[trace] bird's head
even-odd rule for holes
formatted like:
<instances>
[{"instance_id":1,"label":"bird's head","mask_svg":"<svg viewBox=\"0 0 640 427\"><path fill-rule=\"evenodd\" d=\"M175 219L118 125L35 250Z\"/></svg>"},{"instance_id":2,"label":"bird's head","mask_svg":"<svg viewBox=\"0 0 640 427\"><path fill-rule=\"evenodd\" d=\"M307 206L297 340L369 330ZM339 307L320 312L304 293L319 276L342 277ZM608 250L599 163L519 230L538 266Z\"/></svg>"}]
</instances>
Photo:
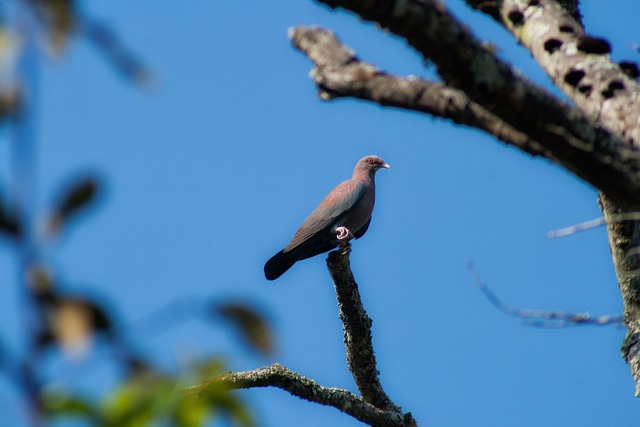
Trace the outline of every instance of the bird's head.
<instances>
[{"instance_id":1,"label":"bird's head","mask_svg":"<svg viewBox=\"0 0 640 427\"><path fill-rule=\"evenodd\" d=\"M359 160L357 164L355 169L354 174L359 173L365 172L370 175L374 175L376 171L382 168L388 169L391 167L383 161L381 158L375 155L368 155Z\"/></svg>"}]
</instances>

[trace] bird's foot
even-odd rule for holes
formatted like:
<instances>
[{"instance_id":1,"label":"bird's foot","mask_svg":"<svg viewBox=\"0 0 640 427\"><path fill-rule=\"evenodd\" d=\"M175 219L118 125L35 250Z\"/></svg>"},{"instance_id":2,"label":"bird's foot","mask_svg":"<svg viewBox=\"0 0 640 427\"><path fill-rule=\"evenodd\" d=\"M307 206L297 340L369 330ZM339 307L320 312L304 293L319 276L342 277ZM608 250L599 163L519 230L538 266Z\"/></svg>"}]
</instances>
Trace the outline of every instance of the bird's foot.
<instances>
[{"instance_id":1,"label":"bird's foot","mask_svg":"<svg viewBox=\"0 0 640 427\"><path fill-rule=\"evenodd\" d=\"M350 244L349 240L341 240L339 243L340 254L342 255L346 255L350 253L351 251L351 242Z\"/></svg>"},{"instance_id":2,"label":"bird's foot","mask_svg":"<svg viewBox=\"0 0 640 427\"><path fill-rule=\"evenodd\" d=\"M342 226L336 228L337 236L336 236L339 242L339 246L341 255L345 255L351 253L351 245L349 240L354 237L353 235L347 227Z\"/></svg>"},{"instance_id":3,"label":"bird's foot","mask_svg":"<svg viewBox=\"0 0 640 427\"><path fill-rule=\"evenodd\" d=\"M349 229L343 226L341 226L336 228L337 236L338 241L348 240L354 237L352 233L351 233Z\"/></svg>"}]
</instances>

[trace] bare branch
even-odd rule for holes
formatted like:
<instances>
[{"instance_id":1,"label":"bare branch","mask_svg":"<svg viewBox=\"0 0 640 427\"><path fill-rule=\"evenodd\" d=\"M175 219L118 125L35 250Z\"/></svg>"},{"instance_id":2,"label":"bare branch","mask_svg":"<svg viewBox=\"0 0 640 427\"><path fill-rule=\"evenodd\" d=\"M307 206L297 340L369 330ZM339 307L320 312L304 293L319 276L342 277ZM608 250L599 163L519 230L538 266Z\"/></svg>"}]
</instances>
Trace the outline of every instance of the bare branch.
<instances>
[{"instance_id":1,"label":"bare branch","mask_svg":"<svg viewBox=\"0 0 640 427\"><path fill-rule=\"evenodd\" d=\"M241 389L261 387L276 387L284 390L295 396L311 402L333 407L367 424L377 426L403 426L410 425L406 421L404 416L399 412L378 408L352 393L346 390L335 388L327 388L319 385L315 382L294 372L283 366L276 363L270 366L250 371L228 373L214 378L202 384L185 388L182 392L187 395L204 396L210 392L214 392L222 387L228 389Z\"/></svg>"},{"instance_id":2,"label":"bare branch","mask_svg":"<svg viewBox=\"0 0 640 427\"><path fill-rule=\"evenodd\" d=\"M344 329L348 368L352 373L361 397L342 389L324 387L276 363L270 366L243 372L233 372L215 377L201 384L185 388L182 392L188 395L199 395L204 397L208 393L214 393L221 388L234 389L264 387L277 387L308 401L334 407L347 414L372 426L387 427L399 426L410 427L418 425L410 413L403 414L401 408L394 404L383 390L378 378L378 374L370 330L372 321L367 315L362 305L357 285L350 270L349 259L350 244L347 242L340 250L329 253L327 264L335 286L340 314Z\"/></svg>"},{"instance_id":3,"label":"bare branch","mask_svg":"<svg viewBox=\"0 0 640 427\"><path fill-rule=\"evenodd\" d=\"M547 238L555 238L564 237L601 226L610 223L629 221L640 221L640 212L628 212L626 213L609 215L606 221L604 217L597 218L567 227L551 231L547 233Z\"/></svg>"},{"instance_id":4,"label":"bare branch","mask_svg":"<svg viewBox=\"0 0 640 427\"><path fill-rule=\"evenodd\" d=\"M439 83L427 81L414 76L402 77L386 74L371 64L360 61L352 50L342 44L331 31L322 28L301 26L290 30L289 35L295 47L304 53L314 62L315 66L311 74L318 87L321 99L327 100L344 97L349 97L376 102L381 105L416 111L451 120L455 123L480 129L508 144L513 145L527 153L553 159L554 155L552 151L518 131L468 98L462 91Z\"/></svg>"},{"instance_id":5,"label":"bare branch","mask_svg":"<svg viewBox=\"0 0 640 427\"><path fill-rule=\"evenodd\" d=\"M516 129L548 147L554 153L557 163L599 189L603 190L621 204L640 205L640 195L638 154L635 150L625 146L623 140L595 123L589 115L560 101L512 69L510 65L497 58L492 51L473 36L468 29L457 21L438 0L409 0L403 1L373 0L365 2L356 0L319 0L333 8L341 7L355 12L364 19L375 22L403 38L427 59L433 60L440 75L446 83L463 91L474 101Z\"/></svg>"},{"instance_id":6,"label":"bare branch","mask_svg":"<svg viewBox=\"0 0 640 427\"><path fill-rule=\"evenodd\" d=\"M611 61L609 54L611 50L610 44L604 39L585 34L581 24L576 20L554 0L541 0L534 2L526 0L505 0L498 3L499 15L491 14L505 27L528 49L558 87L575 102L577 106L627 141L627 155L637 162L638 158L637 148L640 143L640 87L635 80L630 78L619 65ZM482 1L476 0L466 0L470 5L477 6Z\"/></svg>"},{"instance_id":7,"label":"bare branch","mask_svg":"<svg viewBox=\"0 0 640 427\"><path fill-rule=\"evenodd\" d=\"M349 250L340 250L329 253L327 263L335 288L338 301L339 315L343 325L345 346L348 367L353 376L357 387L364 400L379 408L392 408L397 411L401 411L385 393L379 381L376 361L372 343L371 328L372 321L368 316L362 304L357 284L350 269L349 256Z\"/></svg>"},{"instance_id":8,"label":"bare branch","mask_svg":"<svg viewBox=\"0 0 640 427\"><path fill-rule=\"evenodd\" d=\"M546 234L548 238L557 238L564 237L595 228L604 225L606 220L602 217L590 220L567 227L550 231Z\"/></svg>"},{"instance_id":9,"label":"bare branch","mask_svg":"<svg viewBox=\"0 0 640 427\"><path fill-rule=\"evenodd\" d=\"M640 255L637 249L640 241L639 221L626 221L622 222L610 221L609 218L626 214L627 213L604 195L600 193L600 203L607 226L610 247L617 277L624 304L624 315L625 323L628 329L626 337L621 349L624 357L630 367L636 383L636 396L640 396L640 275L638 271L640 267Z\"/></svg>"},{"instance_id":10,"label":"bare branch","mask_svg":"<svg viewBox=\"0 0 640 427\"><path fill-rule=\"evenodd\" d=\"M581 24L577 22L554 1L546 0L529 1L521 0L505 0L495 3L496 9L490 15L512 32L517 39L530 50L533 56L553 80L582 110L596 118L604 126L624 138L625 144L617 148L619 152L618 157L633 176L638 176L638 147L640 143L640 88L635 80L625 73L625 67L612 62L609 55L611 48L606 40L585 34ZM600 201L607 227L614 265L624 304L624 317L628 332L622 347L623 356L629 365L636 382L636 395L640 396L640 261L637 249L640 244L639 221L614 221L618 217L628 215L637 203L637 191L632 190L627 201L612 192L612 188L600 187ZM466 0L482 11L481 0ZM636 65L631 76L637 76Z\"/></svg>"},{"instance_id":11,"label":"bare branch","mask_svg":"<svg viewBox=\"0 0 640 427\"><path fill-rule=\"evenodd\" d=\"M586 325L591 325L602 326L614 324L620 326L623 322L623 316L614 316L610 315L598 316L592 316L589 312L577 313L572 313L556 310L526 309L518 309L510 306L502 302L484 281L480 277L472 263L468 261L467 266L475 284L493 306L505 314L518 318L523 320L525 325L546 328L562 328L571 326Z\"/></svg>"}]
</instances>

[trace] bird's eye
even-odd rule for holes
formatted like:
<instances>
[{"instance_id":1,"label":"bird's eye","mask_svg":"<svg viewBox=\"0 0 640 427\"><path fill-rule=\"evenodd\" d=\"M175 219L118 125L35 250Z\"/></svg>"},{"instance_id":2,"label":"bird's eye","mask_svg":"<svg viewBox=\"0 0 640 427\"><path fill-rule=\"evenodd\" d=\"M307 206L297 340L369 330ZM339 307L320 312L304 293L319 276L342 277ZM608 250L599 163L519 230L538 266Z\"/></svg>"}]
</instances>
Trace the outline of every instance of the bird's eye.
<instances>
[{"instance_id":1,"label":"bird's eye","mask_svg":"<svg viewBox=\"0 0 640 427\"><path fill-rule=\"evenodd\" d=\"M367 163L372 164L373 164L373 160L372 158L368 158L367 161Z\"/></svg>"}]
</instances>

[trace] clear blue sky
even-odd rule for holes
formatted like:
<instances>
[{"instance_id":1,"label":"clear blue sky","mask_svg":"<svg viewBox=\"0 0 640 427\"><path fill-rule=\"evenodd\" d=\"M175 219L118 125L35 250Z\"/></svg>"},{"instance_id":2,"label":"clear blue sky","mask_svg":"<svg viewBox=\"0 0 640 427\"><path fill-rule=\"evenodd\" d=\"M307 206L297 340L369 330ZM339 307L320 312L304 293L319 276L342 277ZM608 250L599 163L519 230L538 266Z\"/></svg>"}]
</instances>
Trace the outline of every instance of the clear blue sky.
<instances>
[{"instance_id":1,"label":"clear blue sky","mask_svg":"<svg viewBox=\"0 0 640 427\"><path fill-rule=\"evenodd\" d=\"M272 319L278 342L277 356L268 361L249 355L225 327L190 321L164 334L134 334L142 349L168 370L186 358L204 354L222 354L229 358L231 370L248 370L277 361L325 386L355 389L346 366L334 292L322 256L299 263L274 284L263 279L263 263L288 242L298 225L334 185L350 177L355 162L365 154L379 154L393 169L377 174L377 204L368 234L354 244L351 261L373 329L381 380L391 398L426 426L632 426L638 423L638 406L630 373L618 350L625 333L622 329L587 327L552 330L527 327L493 309L474 286L465 265L469 259L498 295L513 306L608 314L621 314L622 306L603 228L555 241L544 237L551 230L597 217L596 191L556 167L504 146L477 131L457 128L441 120L353 101L321 102L308 75L312 63L290 46L286 28L301 24L318 24L332 29L363 58L392 73L433 77L433 72L402 42L347 13L332 11L311 1L247 2L193 0L180 5L173 2L112 0L83 2L87 13L109 24L155 72L156 83L143 91L120 78L88 42L75 40L64 57L45 62L41 84L38 160L41 209L46 209L63 182L76 173L94 169L104 177L108 188L99 208L82 219L47 255L67 288L100 294L118 307L121 323L130 323L179 298L242 297L261 305ZM361 424L336 410L302 401L275 388L237 392L255 407L262 426L356 426ZM640 40L637 30L638 1L582 2L587 30L612 41L614 59L640 59L629 45ZM502 56L547 88L550 82L521 47L491 20L467 9L461 0L451 0L449 6L484 38L498 44ZM13 254L7 244L0 245L0 269L5 272L0 300L0 334L14 347L20 343ZM11 389L4 383L0 388L0 411L15 416ZM0 145L2 169L9 165L7 143Z\"/></svg>"}]
</instances>

